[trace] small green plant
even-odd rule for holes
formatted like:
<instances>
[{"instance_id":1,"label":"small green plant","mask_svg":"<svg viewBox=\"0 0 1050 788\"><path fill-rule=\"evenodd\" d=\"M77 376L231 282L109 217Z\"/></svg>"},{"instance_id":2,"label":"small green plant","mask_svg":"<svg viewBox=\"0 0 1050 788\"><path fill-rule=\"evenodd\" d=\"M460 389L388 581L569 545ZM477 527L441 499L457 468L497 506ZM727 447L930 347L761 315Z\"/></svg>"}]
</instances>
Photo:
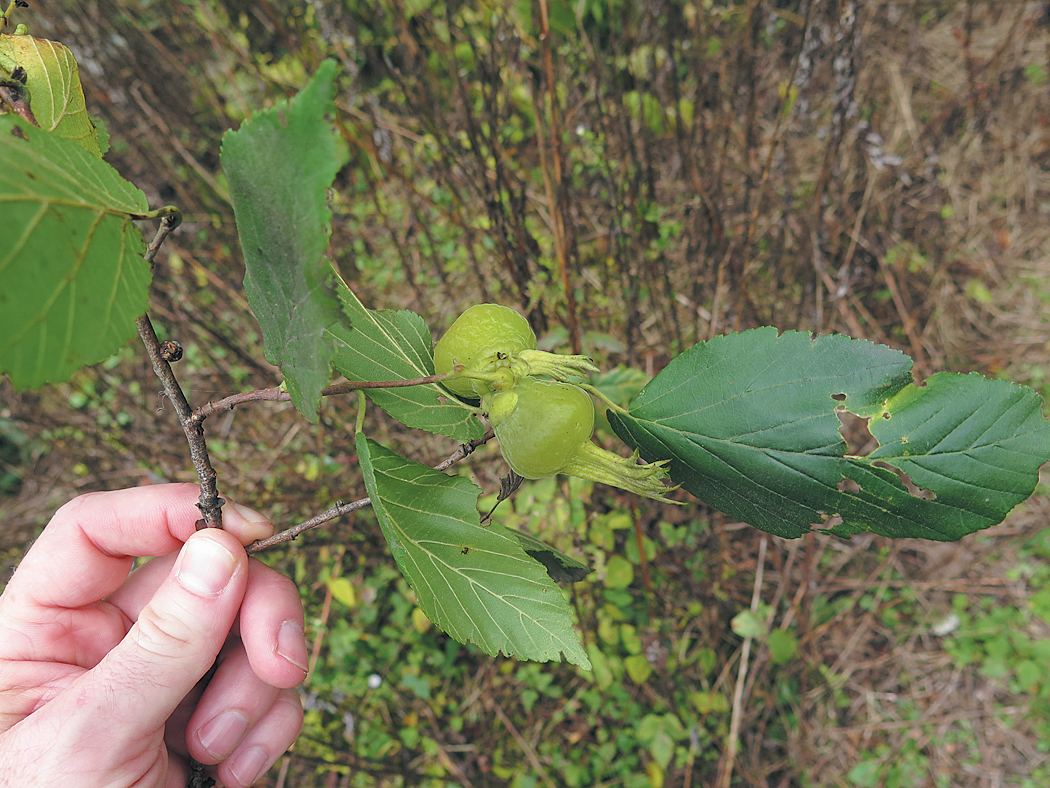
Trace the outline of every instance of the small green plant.
<instances>
[{"instance_id":1,"label":"small green plant","mask_svg":"<svg viewBox=\"0 0 1050 788\"><path fill-rule=\"evenodd\" d=\"M999 600L989 597L972 597L960 594L952 598L952 614L958 626L944 641L945 650L960 668L976 664L979 674L1001 685L1011 693L1030 700L1031 714L1043 747L1050 750L1050 726L1046 722L1050 717L1050 570L1046 562L1050 555L1050 532L1043 529L1025 542L1018 554L1018 562L1013 571L1016 580L1026 585L1028 593L1025 603L1020 605L1002 605Z\"/></svg>"}]
</instances>

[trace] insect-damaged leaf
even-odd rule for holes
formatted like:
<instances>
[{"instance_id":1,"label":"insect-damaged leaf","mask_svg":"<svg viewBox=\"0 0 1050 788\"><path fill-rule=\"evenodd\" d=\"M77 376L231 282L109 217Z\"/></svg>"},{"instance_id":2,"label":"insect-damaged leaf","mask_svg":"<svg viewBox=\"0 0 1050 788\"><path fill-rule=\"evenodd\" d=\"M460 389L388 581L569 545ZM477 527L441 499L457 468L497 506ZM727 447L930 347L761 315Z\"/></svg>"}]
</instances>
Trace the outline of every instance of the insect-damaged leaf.
<instances>
[{"instance_id":1,"label":"insect-damaged leaf","mask_svg":"<svg viewBox=\"0 0 1050 788\"><path fill-rule=\"evenodd\" d=\"M937 374L920 386L912 382L910 359L898 351L840 335L811 338L808 334L765 328L721 337L699 344L675 359L635 397L627 416L609 412L615 431L648 460L671 459L670 476L690 492L733 517L780 536L798 537L819 523L840 536L867 530L892 537L914 537L950 541L1001 522L1011 509L1034 492L1040 466L1050 458L1050 423L1041 415L1041 397L1027 388L977 375ZM869 420L879 448L867 456L848 456L836 410L840 408Z\"/></svg>"}]
</instances>

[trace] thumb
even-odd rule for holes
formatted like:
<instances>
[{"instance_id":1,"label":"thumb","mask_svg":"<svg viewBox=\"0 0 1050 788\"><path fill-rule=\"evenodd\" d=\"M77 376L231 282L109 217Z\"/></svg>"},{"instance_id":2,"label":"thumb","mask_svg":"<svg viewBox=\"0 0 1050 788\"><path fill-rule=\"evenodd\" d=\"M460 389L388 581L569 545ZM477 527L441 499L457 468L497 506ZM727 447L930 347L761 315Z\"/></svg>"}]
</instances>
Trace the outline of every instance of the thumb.
<instances>
[{"instance_id":1,"label":"thumb","mask_svg":"<svg viewBox=\"0 0 1050 788\"><path fill-rule=\"evenodd\" d=\"M219 529L206 529L189 536L167 578L144 607L127 635L88 675L107 698L97 697L96 702L109 708L99 708L102 714L119 709L122 714L108 718L124 722L140 734L161 728L178 705L212 666L232 627L243 598L247 581L247 555L235 537Z\"/></svg>"}]
</instances>

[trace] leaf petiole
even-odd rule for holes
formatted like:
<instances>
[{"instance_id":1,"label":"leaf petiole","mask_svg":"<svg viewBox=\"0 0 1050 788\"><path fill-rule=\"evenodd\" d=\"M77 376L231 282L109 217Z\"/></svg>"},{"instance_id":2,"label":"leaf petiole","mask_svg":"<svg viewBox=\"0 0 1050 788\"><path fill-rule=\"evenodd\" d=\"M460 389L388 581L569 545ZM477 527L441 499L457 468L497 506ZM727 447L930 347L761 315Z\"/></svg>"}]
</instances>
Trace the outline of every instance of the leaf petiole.
<instances>
[{"instance_id":1,"label":"leaf petiole","mask_svg":"<svg viewBox=\"0 0 1050 788\"><path fill-rule=\"evenodd\" d=\"M135 220L148 220L168 218L168 223L171 231L178 227L182 221L182 214L179 208L173 205L167 205L144 214L132 214L131 218Z\"/></svg>"},{"instance_id":2,"label":"leaf petiole","mask_svg":"<svg viewBox=\"0 0 1050 788\"><path fill-rule=\"evenodd\" d=\"M356 393L358 407L356 423L355 434L362 434L366 409L366 398L363 391L358 389Z\"/></svg>"},{"instance_id":3,"label":"leaf petiole","mask_svg":"<svg viewBox=\"0 0 1050 788\"><path fill-rule=\"evenodd\" d=\"M578 383L577 385L599 400L610 409L618 413L625 414L630 413L627 409L617 404L599 389L591 384L587 383Z\"/></svg>"},{"instance_id":4,"label":"leaf petiole","mask_svg":"<svg viewBox=\"0 0 1050 788\"><path fill-rule=\"evenodd\" d=\"M6 9L0 13L0 32L9 25L15 9L21 7L28 7L24 1L16 0L11 0ZM26 35L26 30L24 24L19 24L14 31L14 35Z\"/></svg>"}]
</instances>

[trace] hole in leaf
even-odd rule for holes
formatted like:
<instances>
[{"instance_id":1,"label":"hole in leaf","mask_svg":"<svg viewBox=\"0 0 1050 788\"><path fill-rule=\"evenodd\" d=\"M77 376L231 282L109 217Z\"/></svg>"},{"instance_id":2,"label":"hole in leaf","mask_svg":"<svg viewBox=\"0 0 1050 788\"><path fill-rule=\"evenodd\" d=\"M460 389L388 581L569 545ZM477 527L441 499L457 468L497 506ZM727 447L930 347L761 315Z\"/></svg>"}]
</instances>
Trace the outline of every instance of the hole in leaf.
<instances>
[{"instance_id":1,"label":"hole in leaf","mask_svg":"<svg viewBox=\"0 0 1050 788\"><path fill-rule=\"evenodd\" d=\"M854 479L844 478L836 486L840 492L855 493L859 492L863 489Z\"/></svg>"},{"instance_id":2,"label":"hole in leaf","mask_svg":"<svg viewBox=\"0 0 1050 788\"><path fill-rule=\"evenodd\" d=\"M842 393L837 393L830 396L833 400L841 402L846 400L846 394Z\"/></svg>"},{"instance_id":3,"label":"hole in leaf","mask_svg":"<svg viewBox=\"0 0 1050 788\"><path fill-rule=\"evenodd\" d=\"M847 445L847 455L859 457L865 456L878 447L878 442L872 435L868 428L869 419L859 417L841 408L835 411L841 423L840 432Z\"/></svg>"},{"instance_id":4,"label":"hole in leaf","mask_svg":"<svg viewBox=\"0 0 1050 788\"><path fill-rule=\"evenodd\" d=\"M817 531L824 530L828 530L842 525L844 521L842 517L837 514L821 514L821 522L812 524L812 529Z\"/></svg>"},{"instance_id":5,"label":"hole in leaf","mask_svg":"<svg viewBox=\"0 0 1050 788\"><path fill-rule=\"evenodd\" d=\"M872 466L893 472L899 479L903 485L911 495L922 499L931 501L936 499L936 494L934 491L920 487L914 483L910 476L898 468L888 463L881 461L876 461L872 463Z\"/></svg>"}]
</instances>

